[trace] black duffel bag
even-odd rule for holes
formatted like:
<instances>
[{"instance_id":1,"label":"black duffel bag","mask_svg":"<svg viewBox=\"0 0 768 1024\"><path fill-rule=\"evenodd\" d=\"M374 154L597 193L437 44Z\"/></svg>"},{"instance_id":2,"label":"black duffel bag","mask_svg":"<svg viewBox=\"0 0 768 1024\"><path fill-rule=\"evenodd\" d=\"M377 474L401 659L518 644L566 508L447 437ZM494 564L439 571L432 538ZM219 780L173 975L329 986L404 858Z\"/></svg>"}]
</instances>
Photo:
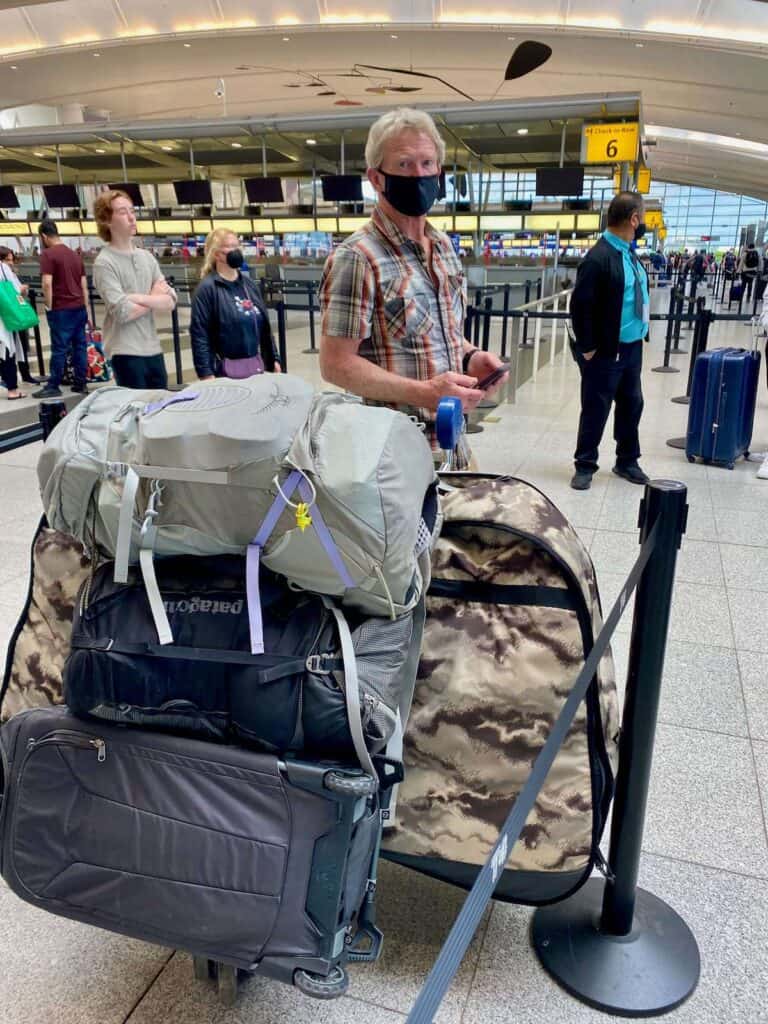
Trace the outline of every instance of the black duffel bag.
<instances>
[{"instance_id":1,"label":"black duffel bag","mask_svg":"<svg viewBox=\"0 0 768 1024\"><path fill-rule=\"evenodd\" d=\"M411 615L391 620L347 616L358 687L357 699L350 702L344 684L351 674L340 644L338 615L320 596L291 590L283 580L263 568L259 577L265 654L251 655L244 558L232 556L207 558L179 557L156 562L158 583L175 642L160 646L140 571L132 569L127 584L114 583L112 562L103 564L84 584L75 606L71 647L63 672L65 702L76 715L224 741L249 742L272 752L306 754L359 761L348 718L357 708L366 748L374 753L384 748L394 729L405 662L415 637Z\"/></svg>"}]
</instances>

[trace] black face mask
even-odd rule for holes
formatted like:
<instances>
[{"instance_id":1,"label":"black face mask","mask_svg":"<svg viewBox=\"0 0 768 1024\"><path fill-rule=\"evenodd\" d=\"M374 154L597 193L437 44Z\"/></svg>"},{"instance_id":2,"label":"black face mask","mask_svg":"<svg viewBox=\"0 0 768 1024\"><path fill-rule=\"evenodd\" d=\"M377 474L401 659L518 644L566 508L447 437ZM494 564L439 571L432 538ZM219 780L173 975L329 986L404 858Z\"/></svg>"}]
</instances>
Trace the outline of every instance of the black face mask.
<instances>
[{"instance_id":1,"label":"black face mask","mask_svg":"<svg viewBox=\"0 0 768 1024\"><path fill-rule=\"evenodd\" d=\"M244 265L244 256L242 250L236 249L228 252L226 256L226 263L230 268L238 270Z\"/></svg>"},{"instance_id":2,"label":"black face mask","mask_svg":"<svg viewBox=\"0 0 768 1024\"><path fill-rule=\"evenodd\" d=\"M395 175L380 171L385 180L383 195L397 211L406 216L424 216L430 210L440 193L440 182L439 175L415 176Z\"/></svg>"},{"instance_id":3,"label":"black face mask","mask_svg":"<svg viewBox=\"0 0 768 1024\"><path fill-rule=\"evenodd\" d=\"M644 222L640 222L635 229L634 237L636 241L637 241L644 237L648 228Z\"/></svg>"}]
</instances>

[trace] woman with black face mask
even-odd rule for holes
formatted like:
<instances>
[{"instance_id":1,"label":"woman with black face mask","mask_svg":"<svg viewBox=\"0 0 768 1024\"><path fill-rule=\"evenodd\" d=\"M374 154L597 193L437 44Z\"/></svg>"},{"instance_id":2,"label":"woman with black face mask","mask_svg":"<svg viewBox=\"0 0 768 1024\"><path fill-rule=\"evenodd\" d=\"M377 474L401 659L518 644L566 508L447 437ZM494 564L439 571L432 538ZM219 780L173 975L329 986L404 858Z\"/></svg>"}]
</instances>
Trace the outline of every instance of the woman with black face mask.
<instances>
[{"instance_id":1,"label":"woman with black face mask","mask_svg":"<svg viewBox=\"0 0 768 1024\"><path fill-rule=\"evenodd\" d=\"M200 282L192 301L190 332L195 369L200 380L210 380L217 376L240 379L264 372L281 372L266 308L257 285L241 269L245 260L236 235L220 227L209 234L205 244L205 256Z\"/></svg>"}]
</instances>

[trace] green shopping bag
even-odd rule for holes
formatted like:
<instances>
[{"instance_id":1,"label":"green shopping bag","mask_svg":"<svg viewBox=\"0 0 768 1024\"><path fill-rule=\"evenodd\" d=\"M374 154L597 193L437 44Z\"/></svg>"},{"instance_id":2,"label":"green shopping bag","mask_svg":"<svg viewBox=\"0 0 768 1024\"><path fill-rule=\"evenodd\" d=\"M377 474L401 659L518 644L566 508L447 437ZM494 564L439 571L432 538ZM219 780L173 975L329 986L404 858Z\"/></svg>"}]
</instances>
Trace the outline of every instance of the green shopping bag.
<instances>
[{"instance_id":1,"label":"green shopping bag","mask_svg":"<svg viewBox=\"0 0 768 1024\"><path fill-rule=\"evenodd\" d=\"M37 314L32 306L21 294L17 292L12 282L7 280L0 280L0 318L7 330L14 332L32 328L38 325L39 321Z\"/></svg>"}]
</instances>

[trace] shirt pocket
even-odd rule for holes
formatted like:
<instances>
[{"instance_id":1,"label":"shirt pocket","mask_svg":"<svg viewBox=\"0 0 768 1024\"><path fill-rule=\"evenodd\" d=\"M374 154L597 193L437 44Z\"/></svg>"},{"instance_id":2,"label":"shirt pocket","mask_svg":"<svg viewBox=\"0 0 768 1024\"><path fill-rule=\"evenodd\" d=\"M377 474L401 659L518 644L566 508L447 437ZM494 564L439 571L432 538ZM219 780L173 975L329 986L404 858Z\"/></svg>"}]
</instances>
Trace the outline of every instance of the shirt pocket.
<instances>
[{"instance_id":1,"label":"shirt pocket","mask_svg":"<svg viewBox=\"0 0 768 1024\"><path fill-rule=\"evenodd\" d=\"M428 298L410 293L407 289L405 294L401 294L401 279L382 283L382 298L386 333L388 338L413 346L420 338L430 335L436 323L430 312Z\"/></svg>"}]
</instances>

